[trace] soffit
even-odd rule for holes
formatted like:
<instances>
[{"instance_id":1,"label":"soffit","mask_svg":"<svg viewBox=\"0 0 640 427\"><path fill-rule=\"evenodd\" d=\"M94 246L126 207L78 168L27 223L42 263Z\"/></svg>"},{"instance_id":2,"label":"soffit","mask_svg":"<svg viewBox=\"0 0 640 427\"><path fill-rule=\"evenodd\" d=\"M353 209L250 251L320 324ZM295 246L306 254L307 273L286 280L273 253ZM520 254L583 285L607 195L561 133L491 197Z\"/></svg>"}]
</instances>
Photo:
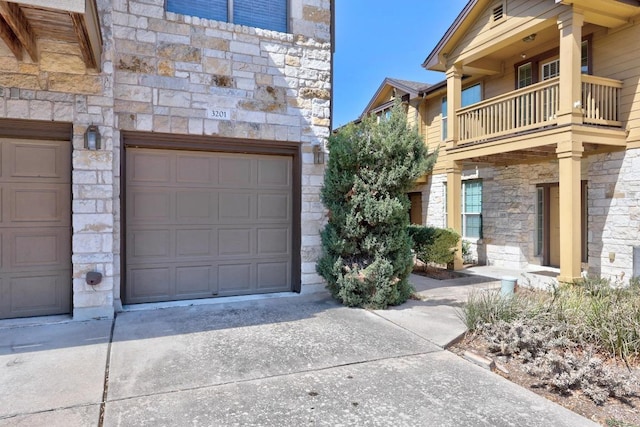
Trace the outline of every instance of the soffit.
<instances>
[{"instance_id":1,"label":"soffit","mask_svg":"<svg viewBox=\"0 0 640 427\"><path fill-rule=\"evenodd\" d=\"M31 0L9 1L0 1L0 37L18 60L23 60L27 57L34 62L38 62L39 58L38 40L47 39L76 44L82 53L83 59L87 68L100 68L102 42L96 5L95 0Z\"/></svg>"}]
</instances>

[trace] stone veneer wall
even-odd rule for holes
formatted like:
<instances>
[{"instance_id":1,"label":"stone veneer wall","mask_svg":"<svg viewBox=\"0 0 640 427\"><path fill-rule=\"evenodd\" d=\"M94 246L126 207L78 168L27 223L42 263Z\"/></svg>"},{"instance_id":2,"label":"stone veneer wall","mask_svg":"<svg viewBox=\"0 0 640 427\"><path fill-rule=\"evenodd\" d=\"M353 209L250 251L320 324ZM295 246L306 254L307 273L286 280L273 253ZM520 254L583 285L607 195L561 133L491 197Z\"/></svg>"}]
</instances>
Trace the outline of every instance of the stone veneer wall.
<instances>
[{"instance_id":1,"label":"stone veneer wall","mask_svg":"<svg viewBox=\"0 0 640 427\"><path fill-rule=\"evenodd\" d=\"M429 176L427 184L424 185L422 189L423 193L422 202L423 203L422 210L425 225L435 227L446 228L446 208L445 204L446 184L446 174L436 174Z\"/></svg>"},{"instance_id":2,"label":"stone veneer wall","mask_svg":"<svg viewBox=\"0 0 640 427\"><path fill-rule=\"evenodd\" d=\"M582 179L587 180L588 232L588 273L604 277L625 284L633 274L633 246L640 246L640 149L631 149L626 151L598 155L582 159ZM480 169L477 176L483 180L483 203L484 239L479 242L477 250L480 262L507 268L522 268L530 264L541 264L541 259L535 252L536 208L536 189L538 184L558 183L557 162ZM446 183L446 174L431 175L429 182L423 189L423 212L427 212L425 224L441 227L444 221L443 187Z\"/></svg>"},{"instance_id":3,"label":"stone veneer wall","mask_svg":"<svg viewBox=\"0 0 640 427\"><path fill-rule=\"evenodd\" d=\"M0 42L0 117L68 122L73 123L72 223L73 301L75 319L110 316L120 305L120 148L121 130L129 130L301 142L302 149L302 286L323 283L315 271L315 261L321 249L319 231L325 220L324 208L319 197L325 167L313 164L312 144L323 144L330 131L331 53L330 0L292 0L290 21L291 35L178 15L164 12L164 0L97 0L103 38L102 71L86 70L78 46L42 39L38 41L40 59L38 63L20 62ZM92 152L84 149L83 135L89 124L98 124L102 137L102 150ZM93 270L103 272L103 283L93 288L85 284L85 273ZM207 116L210 108L224 109L230 113L230 120L214 120Z\"/></svg>"},{"instance_id":4,"label":"stone veneer wall","mask_svg":"<svg viewBox=\"0 0 640 427\"><path fill-rule=\"evenodd\" d=\"M626 283L633 273L633 246L640 246L640 148L620 152L599 155L589 158L588 209L589 214L588 228L589 273L602 276L611 280ZM610 262L610 253L615 258Z\"/></svg>"},{"instance_id":5,"label":"stone veneer wall","mask_svg":"<svg viewBox=\"0 0 640 427\"><path fill-rule=\"evenodd\" d=\"M302 285L320 284L323 280L315 273L315 262L321 250L319 232L325 219L325 211L318 195L323 181L324 166L313 164L312 144L323 144L330 132L331 56L330 31L330 0L311 0L291 1L291 34L287 34L175 14L164 10L164 0L114 1L113 12L114 63L115 83L114 90L116 141L119 141L119 130L151 131L181 134L302 142L302 230L301 255ZM230 114L230 120L212 119L207 112L213 108L222 109ZM119 173L116 167L115 192L119 193ZM116 207L116 222L120 223L120 211Z\"/></svg>"},{"instance_id":6,"label":"stone veneer wall","mask_svg":"<svg viewBox=\"0 0 640 427\"><path fill-rule=\"evenodd\" d=\"M72 180L72 264L74 317L78 319L113 315L114 295L114 258L113 249L115 240L113 174L114 167L113 156L113 78L110 67L112 52L110 22L110 0L98 0L98 7L104 28L103 72L86 69L79 48L69 43L44 39L38 39L39 61L34 64L26 55L24 61L17 61L4 44L0 42L0 118L11 118L73 123ZM84 150L84 132L91 123L99 126L102 137L103 149L98 151ZM101 271L105 277L100 285L91 288L85 281L86 272L94 270Z\"/></svg>"}]
</instances>

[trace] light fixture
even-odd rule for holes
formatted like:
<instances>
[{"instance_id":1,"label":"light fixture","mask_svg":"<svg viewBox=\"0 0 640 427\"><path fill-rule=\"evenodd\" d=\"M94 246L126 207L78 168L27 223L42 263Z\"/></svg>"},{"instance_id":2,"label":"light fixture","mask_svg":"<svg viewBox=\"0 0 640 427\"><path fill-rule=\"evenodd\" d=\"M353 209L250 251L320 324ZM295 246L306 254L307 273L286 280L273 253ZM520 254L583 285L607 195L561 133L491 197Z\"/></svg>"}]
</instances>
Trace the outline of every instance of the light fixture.
<instances>
[{"instance_id":1,"label":"light fixture","mask_svg":"<svg viewBox=\"0 0 640 427\"><path fill-rule=\"evenodd\" d=\"M522 41L526 43L533 42L535 39L537 34L535 33L533 33L523 38Z\"/></svg>"},{"instance_id":2,"label":"light fixture","mask_svg":"<svg viewBox=\"0 0 640 427\"><path fill-rule=\"evenodd\" d=\"M320 144L314 144L313 147L313 152L314 164L324 164L325 158L324 159L325 155L323 148Z\"/></svg>"},{"instance_id":3,"label":"light fixture","mask_svg":"<svg viewBox=\"0 0 640 427\"><path fill-rule=\"evenodd\" d=\"M85 148L92 150L97 150L101 148L101 138L98 127L92 124L87 129L85 133Z\"/></svg>"},{"instance_id":4,"label":"light fixture","mask_svg":"<svg viewBox=\"0 0 640 427\"><path fill-rule=\"evenodd\" d=\"M525 53L521 53L521 55L520 55L522 59L525 59L526 58L526 54Z\"/></svg>"}]
</instances>

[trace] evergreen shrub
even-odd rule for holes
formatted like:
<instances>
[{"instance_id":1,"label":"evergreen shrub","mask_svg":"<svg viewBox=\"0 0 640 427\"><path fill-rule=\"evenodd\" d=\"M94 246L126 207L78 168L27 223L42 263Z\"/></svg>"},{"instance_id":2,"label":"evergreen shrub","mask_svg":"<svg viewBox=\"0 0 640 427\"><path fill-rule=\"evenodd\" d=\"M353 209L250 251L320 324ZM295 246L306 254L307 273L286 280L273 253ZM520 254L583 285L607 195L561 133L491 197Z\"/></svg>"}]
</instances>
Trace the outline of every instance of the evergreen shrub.
<instances>
[{"instance_id":1,"label":"evergreen shrub","mask_svg":"<svg viewBox=\"0 0 640 427\"><path fill-rule=\"evenodd\" d=\"M426 147L416 128L408 126L403 106L398 103L392 108L390 116L378 122L376 117L367 117L357 124L353 123L341 128L328 139L329 155L321 198L328 211L328 221L321 233L323 250L315 269L327 282L327 287L336 299L348 306L383 308L405 302L413 291L408 279L412 266L411 241L407 229L409 222L408 212L410 204L407 194L418 177L432 169L436 156L428 155Z\"/></svg>"},{"instance_id":2,"label":"evergreen shrub","mask_svg":"<svg viewBox=\"0 0 640 427\"><path fill-rule=\"evenodd\" d=\"M456 249L460 236L455 230L432 227L428 226L410 225L407 230L413 241L413 248L417 258L426 263L430 263L450 265L454 260Z\"/></svg>"}]
</instances>

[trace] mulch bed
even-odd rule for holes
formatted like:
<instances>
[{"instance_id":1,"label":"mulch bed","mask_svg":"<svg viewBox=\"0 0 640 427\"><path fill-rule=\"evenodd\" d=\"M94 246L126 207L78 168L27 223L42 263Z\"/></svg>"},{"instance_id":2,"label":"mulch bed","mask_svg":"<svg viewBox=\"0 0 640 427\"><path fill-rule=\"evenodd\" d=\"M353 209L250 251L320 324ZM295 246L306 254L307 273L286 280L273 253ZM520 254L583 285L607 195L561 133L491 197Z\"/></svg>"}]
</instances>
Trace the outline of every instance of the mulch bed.
<instances>
[{"instance_id":1,"label":"mulch bed","mask_svg":"<svg viewBox=\"0 0 640 427\"><path fill-rule=\"evenodd\" d=\"M446 280L465 277L468 277L468 275L460 272L446 269L446 268L428 265L426 266L421 266L419 265L413 268L413 274L419 275L430 278L438 280Z\"/></svg>"}]
</instances>

